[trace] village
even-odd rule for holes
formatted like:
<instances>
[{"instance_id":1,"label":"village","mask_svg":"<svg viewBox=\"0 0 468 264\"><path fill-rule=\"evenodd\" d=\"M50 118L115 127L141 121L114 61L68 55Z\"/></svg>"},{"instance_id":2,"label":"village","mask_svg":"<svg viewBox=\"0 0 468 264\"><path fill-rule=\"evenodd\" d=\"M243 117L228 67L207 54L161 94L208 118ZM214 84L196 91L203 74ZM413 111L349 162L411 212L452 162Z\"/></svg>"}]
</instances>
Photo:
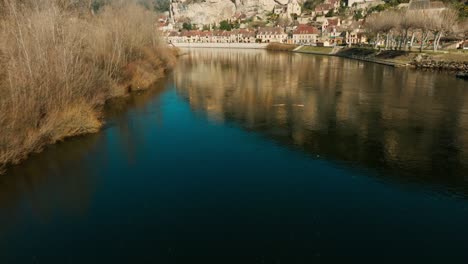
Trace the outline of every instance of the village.
<instances>
[{"instance_id":1,"label":"village","mask_svg":"<svg viewBox=\"0 0 468 264\"><path fill-rule=\"evenodd\" d=\"M172 44L183 43L278 43L311 46L331 47L336 46L363 46L368 45L379 46L387 46L388 39L378 37L380 32L370 32L366 25L366 15L380 10L387 6L386 2L379 0L350 0L346 1L334 0L326 0L322 3L317 5L311 10L306 8L295 0L289 0L286 5L276 5L272 11L263 18L258 16L248 17L244 14L236 14L230 19L224 20L217 24L192 24L188 21L183 19L176 19L168 12L159 18L158 26L166 38L167 42ZM393 7L392 10L410 10L414 12L423 12L429 16L436 17L449 8L442 2L425 0L412 0L408 3L403 3ZM462 37L453 42L452 48L463 48L468 49L468 42ZM420 37L419 43L424 42L424 38L420 32L415 31L416 37L416 43Z\"/></svg>"}]
</instances>

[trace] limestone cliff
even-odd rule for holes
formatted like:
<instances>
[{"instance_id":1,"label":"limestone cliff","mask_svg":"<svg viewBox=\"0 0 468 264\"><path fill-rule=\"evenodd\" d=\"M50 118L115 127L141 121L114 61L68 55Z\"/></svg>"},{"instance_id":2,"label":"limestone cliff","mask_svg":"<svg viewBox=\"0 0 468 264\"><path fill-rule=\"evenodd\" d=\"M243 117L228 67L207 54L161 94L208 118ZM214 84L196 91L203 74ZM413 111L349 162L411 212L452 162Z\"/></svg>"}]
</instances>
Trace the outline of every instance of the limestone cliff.
<instances>
[{"instance_id":1,"label":"limestone cliff","mask_svg":"<svg viewBox=\"0 0 468 264\"><path fill-rule=\"evenodd\" d=\"M171 9L175 19L185 18L196 24L207 24L218 23L223 20L232 18L236 14L244 14L248 17L257 16L263 17L267 12L271 12L275 5L279 4L283 5L287 4L289 0L172 0Z\"/></svg>"}]
</instances>

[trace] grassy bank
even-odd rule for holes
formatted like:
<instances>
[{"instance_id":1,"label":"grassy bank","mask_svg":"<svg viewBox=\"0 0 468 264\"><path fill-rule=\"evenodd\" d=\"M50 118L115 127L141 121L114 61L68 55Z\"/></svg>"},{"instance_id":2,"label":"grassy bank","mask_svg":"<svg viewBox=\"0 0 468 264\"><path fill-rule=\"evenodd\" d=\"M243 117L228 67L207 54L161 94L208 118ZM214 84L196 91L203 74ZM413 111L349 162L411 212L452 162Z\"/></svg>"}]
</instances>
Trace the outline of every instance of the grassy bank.
<instances>
[{"instance_id":1,"label":"grassy bank","mask_svg":"<svg viewBox=\"0 0 468 264\"><path fill-rule=\"evenodd\" d=\"M106 7L93 15L88 8L71 5L77 1L55 0L38 0L22 1L20 6L15 0L0 0L0 8L2 13L0 17L0 170L8 164L18 163L31 153L41 151L43 147L71 136L95 132L102 126L101 109L106 100L113 97L122 96L133 90L144 89L163 76L165 71L175 63L175 55L158 36L155 29L155 14L137 5L123 1Z\"/></svg>"},{"instance_id":2,"label":"grassy bank","mask_svg":"<svg viewBox=\"0 0 468 264\"><path fill-rule=\"evenodd\" d=\"M307 46L302 46L298 51L298 52L316 54L322 54L327 55L331 53L333 49L334 48L329 47L325 47Z\"/></svg>"}]
</instances>

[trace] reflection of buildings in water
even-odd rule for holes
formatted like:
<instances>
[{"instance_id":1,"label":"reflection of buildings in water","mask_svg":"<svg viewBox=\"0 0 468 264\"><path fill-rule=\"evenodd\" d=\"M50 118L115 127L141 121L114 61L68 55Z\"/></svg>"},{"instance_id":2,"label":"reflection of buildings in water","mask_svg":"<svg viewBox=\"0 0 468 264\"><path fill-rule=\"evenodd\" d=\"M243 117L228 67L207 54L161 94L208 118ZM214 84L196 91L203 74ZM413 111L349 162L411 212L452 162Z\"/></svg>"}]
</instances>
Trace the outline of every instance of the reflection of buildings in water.
<instances>
[{"instance_id":1,"label":"reflection of buildings in water","mask_svg":"<svg viewBox=\"0 0 468 264\"><path fill-rule=\"evenodd\" d=\"M468 162L466 151L468 145L467 120L468 106L464 104L468 91L462 89L462 84L448 75L394 68L333 57L254 51L199 50L191 52L180 62L175 76L178 92L188 98L193 108L206 111L209 117L218 120L229 118L240 122L249 129L258 129L294 144L305 145L311 151L362 162L375 167L388 166L401 170L430 172L433 162L445 155L457 158L449 161L451 165L464 168L453 173L467 172ZM455 146L459 153L452 153L447 148L447 144L460 143Z\"/></svg>"}]
</instances>

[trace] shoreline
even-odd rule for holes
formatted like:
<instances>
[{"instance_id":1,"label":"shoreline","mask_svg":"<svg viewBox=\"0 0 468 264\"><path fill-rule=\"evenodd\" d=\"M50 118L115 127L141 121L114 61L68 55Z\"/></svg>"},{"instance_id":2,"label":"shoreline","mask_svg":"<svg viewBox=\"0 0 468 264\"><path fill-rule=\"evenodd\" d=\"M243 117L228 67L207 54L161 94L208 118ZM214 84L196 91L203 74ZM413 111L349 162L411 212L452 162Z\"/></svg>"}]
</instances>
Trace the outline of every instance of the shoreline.
<instances>
[{"instance_id":1,"label":"shoreline","mask_svg":"<svg viewBox=\"0 0 468 264\"><path fill-rule=\"evenodd\" d=\"M173 46L179 48L213 48L236 49L263 49L271 51L283 51L294 53L318 55L338 57L378 64L392 67L420 69L428 69L448 71L456 71L463 72L468 71L468 53L461 51L451 53L449 52L441 52L435 53L431 51L427 51L422 53L416 52L388 50L382 51L366 48L351 48L343 47L338 49L334 47L299 46L291 44L281 44L277 47L271 47L269 43L172 43ZM449 56L461 56L466 58L466 60L454 61ZM419 56L426 57L423 59L418 59Z\"/></svg>"},{"instance_id":2,"label":"shoreline","mask_svg":"<svg viewBox=\"0 0 468 264\"><path fill-rule=\"evenodd\" d=\"M17 6L12 3L11 11L1 18L0 31L0 175L7 168L23 162L33 153L38 153L50 146L67 138L99 132L104 124L103 109L110 98L124 97L131 92L145 89L161 79L176 62L177 49L166 47L159 33L154 30L154 22L157 18L156 14L134 3L115 6L110 6L95 16L80 14L79 10L71 12L53 4L35 5L29 5L18 7L21 12L13 12Z\"/></svg>"},{"instance_id":3,"label":"shoreline","mask_svg":"<svg viewBox=\"0 0 468 264\"><path fill-rule=\"evenodd\" d=\"M451 71L457 71L457 69L450 69L430 67L419 67L411 63L405 63L362 56L355 55L343 52L332 53L335 49L326 47L305 47L310 50L302 50L300 46L287 52L306 54L339 57L380 64L393 67L409 67L417 69L429 69ZM98 133L102 128L102 120L99 120L98 124L94 127L85 131L79 131L75 133L62 136L40 146L36 149L33 149L27 153L24 157L20 158L19 162L12 162L0 163L0 175L11 166L13 166L27 159L30 154L40 152L48 146L53 145L64 140L86 134ZM252 43L183 43L189 45L174 45L175 49L182 48L221 48L244 49L267 49L268 44ZM135 87L130 84L124 93L115 94L106 99L101 106L107 105L111 99L126 98L134 92L151 89L152 85ZM173 65L168 64L163 66L162 71L162 76L154 80L153 85L163 80L169 70L170 71ZM349 49L341 49L340 51L352 50L359 51L368 50L370 49L351 48ZM184 55L175 50L173 52L174 57ZM100 109L94 109L97 113L97 115L101 115L102 107L97 107ZM438 62L442 65L451 65L450 62ZM468 70L468 62L460 62L465 65ZM329 51L328 52L320 52L320 50ZM423 60L422 65L427 62ZM373 52L374 56L376 51Z\"/></svg>"},{"instance_id":4,"label":"shoreline","mask_svg":"<svg viewBox=\"0 0 468 264\"><path fill-rule=\"evenodd\" d=\"M48 147L56 145L67 140L83 136L99 133L104 129L106 124L105 115L105 111L106 107L113 104L118 100L126 100L135 94L150 91L165 81L168 76L173 69L173 65L167 64L162 69L162 75L160 75L150 84L148 86L135 88L137 87L128 86L123 93L113 95L107 98L99 105L93 109L92 115L97 116L97 122L95 126L86 128L84 131L79 131L75 133L61 136L53 141L42 144L37 149L33 149L25 154L20 158L12 162L0 163L0 176L1 176L14 166L17 166L28 160L32 154L37 154L42 152L48 148ZM177 57L181 55L174 55Z\"/></svg>"},{"instance_id":5,"label":"shoreline","mask_svg":"<svg viewBox=\"0 0 468 264\"><path fill-rule=\"evenodd\" d=\"M381 51L365 48L342 48L336 51L334 49L317 47L300 46L291 52L298 53L320 55L340 57L379 64L394 67L407 67L417 69L429 69L449 71L468 71L468 53L458 52L450 54L450 53L427 53L412 52L399 50L389 50ZM453 61L449 56L460 56L465 57L465 60ZM330 52L322 52L327 50Z\"/></svg>"},{"instance_id":6,"label":"shoreline","mask_svg":"<svg viewBox=\"0 0 468 264\"><path fill-rule=\"evenodd\" d=\"M266 49L268 45L267 43L171 43L174 47L179 48L221 48L240 49Z\"/></svg>"}]
</instances>

